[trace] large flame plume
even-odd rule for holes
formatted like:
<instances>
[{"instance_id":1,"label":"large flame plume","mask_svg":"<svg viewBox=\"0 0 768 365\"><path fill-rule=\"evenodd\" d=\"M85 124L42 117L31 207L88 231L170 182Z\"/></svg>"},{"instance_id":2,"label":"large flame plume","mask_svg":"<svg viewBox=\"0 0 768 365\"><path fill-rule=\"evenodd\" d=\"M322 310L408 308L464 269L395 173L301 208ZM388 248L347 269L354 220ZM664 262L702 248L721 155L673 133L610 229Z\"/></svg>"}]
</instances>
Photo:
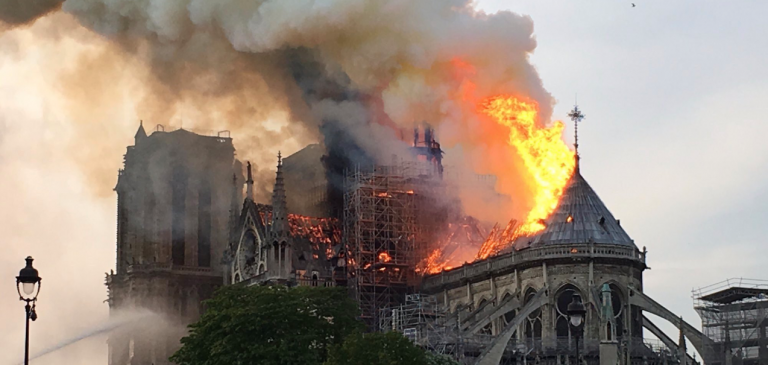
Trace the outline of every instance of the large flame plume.
<instances>
[{"instance_id":1,"label":"large flame plume","mask_svg":"<svg viewBox=\"0 0 768 365\"><path fill-rule=\"evenodd\" d=\"M476 255L475 259L484 259L499 252L508 247L518 238L535 234L545 228L544 222L555 209L575 168L575 155L562 140L564 124L558 120L550 126L541 126L538 117L538 104L534 101L509 95L501 95L488 98L481 102L479 108L480 112L508 130L507 143L514 148L514 152L523 160L525 180L533 198L532 206L522 222L512 218L503 230L498 224L490 232ZM439 247L429 255L425 262L427 273L433 273L452 268L447 260L442 258L443 247Z\"/></svg>"},{"instance_id":2,"label":"large flame plume","mask_svg":"<svg viewBox=\"0 0 768 365\"><path fill-rule=\"evenodd\" d=\"M509 128L508 143L513 146L523 161L534 200L533 206L522 223L518 225L513 220L499 237L490 236L478 254L478 258L484 258L503 249L517 237L535 234L545 228L543 222L556 208L565 187L574 170L576 162L574 152L570 150L561 138L565 126L561 121L557 121L550 127L540 126L537 122L538 108L536 102L505 95L489 98L482 104L481 111L498 123Z\"/></svg>"}]
</instances>

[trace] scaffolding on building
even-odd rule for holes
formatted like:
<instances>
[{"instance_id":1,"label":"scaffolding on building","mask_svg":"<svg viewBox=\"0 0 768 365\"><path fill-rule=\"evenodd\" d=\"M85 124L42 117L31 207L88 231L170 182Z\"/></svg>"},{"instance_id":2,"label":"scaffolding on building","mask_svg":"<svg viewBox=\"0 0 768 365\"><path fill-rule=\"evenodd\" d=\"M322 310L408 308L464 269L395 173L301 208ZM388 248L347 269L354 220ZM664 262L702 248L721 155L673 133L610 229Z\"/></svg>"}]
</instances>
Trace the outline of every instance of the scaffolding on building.
<instances>
[{"instance_id":1,"label":"scaffolding on building","mask_svg":"<svg viewBox=\"0 0 768 365\"><path fill-rule=\"evenodd\" d=\"M766 326L768 315L768 281L751 279L736 278L727 280L705 287L693 290L694 308L702 319L702 333L713 340L701 354L706 365L768 365L768 336L766 336Z\"/></svg>"},{"instance_id":2,"label":"scaffolding on building","mask_svg":"<svg viewBox=\"0 0 768 365\"><path fill-rule=\"evenodd\" d=\"M383 332L392 331L399 332L418 345L434 353L446 355L455 359L460 359L462 338L458 335L456 318L448 313L447 308L438 304L434 296L419 294L411 294L406 296L405 302L399 306L381 309L379 330Z\"/></svg>"},{"instance_id":3,"label":"scaffolding on building","mask_svg":"<svg viewBox=\"0 0 768 365\"><path fill-rule=\"evenodd\" d=\"M416 250L418 245L417 238L416 204L417 200L415 181L407 165L400 164L391 166L377 166L366 172L358 168L347 173L347 183L344 200L344 240L349 252L349 269L350 283L361 309L361 319L374 331L377 326L379 313L381 308L396 306L403 302L415 283Z\"/></svg>"}]
</instances>

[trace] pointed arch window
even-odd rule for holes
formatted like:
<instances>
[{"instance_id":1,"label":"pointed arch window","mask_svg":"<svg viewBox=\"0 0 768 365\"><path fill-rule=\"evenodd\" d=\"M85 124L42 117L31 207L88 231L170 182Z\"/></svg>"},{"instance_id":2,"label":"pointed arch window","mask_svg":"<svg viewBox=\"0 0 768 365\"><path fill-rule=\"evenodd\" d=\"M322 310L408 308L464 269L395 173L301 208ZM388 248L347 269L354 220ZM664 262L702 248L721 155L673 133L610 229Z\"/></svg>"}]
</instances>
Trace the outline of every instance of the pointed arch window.
<instances>
[{"instance_id":1,"label":"pointed arch window","mask_svg":"<svg viewBox=\"0 0 768 365\"><path fill-rule=\"evenodd\" d=\"M555 297L556 299L556 316L555 327L556 337L562 339L567 339L569 342L573 337L572 328L569 324L569 319L567 309L568 305L572 302L574 295L581 295L580 291L574 286L570 284L567 284L559 289Z\"/></svg>"},{"instance_id":2,"label":"pointed arch window","mask_svg":"<svg viewBox=\"0 0 768 365\"><path fill-rule=\"evenodd\" d=\"M201 186L198 195L198 243L197 247L198 255L198 266L203 267L210 267L211 261L211 183L206 179Z\"/></svg>"},{"instance_id":3,"label":"pointed arch window","mask_svg":"<svg viewBox=\"0 0 768 365\"><path fill-rule=\"evenodd\" d=\"M173 265L185 265L186 207L187 179L187 173L182 165L175 165L172 170L171 184L172 198L172 253L171 251Z\"/></svg>"},{"instance_id":4,"label":"pointed arch window","mask_svg":"<svg viewBox=\"0 0 768 365\"><path fill-rule=\"evenodd\" d=\"M488 324L481 328L479 331L480 334L488 335L492 335L492 323L488 323ZM477 307L478 308L483 308L483 306L487 303L487 299L482 299L484 300L481 300ZM487 308L483 310L480 312L485 312ZM480 313L478 313L479 317Z\"/></svg>"},{"instance_id":5,"label":"pointed arch window","mask_svg":"<svg viewBox=\"0 0 768 365\"><path fill-rule=\"evenodd\" d=\"M276 242L273 246L273 250L274 252L273 257L274 255L274 260L277 262L279 259L279 246Z\"/></svg>"},{"instance_id":6,"label":"pointed arch window","mask_svg":"<svg viewBox=\"0 0 768 365\"><path fill-rule=\"evenodd\" d=\"M528 341L531 346L535 345L533 342L541 339L542 335L542 310L539 308L534 311L526 318L525 322L525 330L524 332L526 340ZM526 304L533 299L537 292L533 288L529 288L526 292L525 297L524 304Z\"/></svg>"},{"instance_id":7,"label":"pointed arch window","mask_svg":"<svg viewBox=\"0 0 768 365\"><path fill-rule=\"evenodd\" d=\"M517 310L512 309L514 310L509 311L503 315L504 323L508 324L513 321L517 314ZM505 303L509 300L511 300L512 296L511 294L507 293L502 299L501 303Z\"/></svg>"}]
</instances>

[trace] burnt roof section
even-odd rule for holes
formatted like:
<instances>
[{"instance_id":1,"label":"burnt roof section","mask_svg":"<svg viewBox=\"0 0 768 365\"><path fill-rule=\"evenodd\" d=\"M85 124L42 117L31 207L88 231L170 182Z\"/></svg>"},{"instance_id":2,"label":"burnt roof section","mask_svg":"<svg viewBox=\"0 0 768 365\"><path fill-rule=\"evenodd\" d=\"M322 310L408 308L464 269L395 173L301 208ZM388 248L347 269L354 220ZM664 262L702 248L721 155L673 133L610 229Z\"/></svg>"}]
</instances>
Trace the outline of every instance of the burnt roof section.
<instances>
[{"instance_id":1,"label":"burnt roof section","mask_svg":"<svg viewBox=\"0 0 768 365\"><path fill-rule=\"evenodd\" d=\"M552 244L562 244L591 243L629 245L634 246L634 242L623 229L595 192L581 175L577 168L566 186L561 200L551 216L545 222L546 228L532 237L520 237L515 244L515 249Z\"/></svg>"}]
</instances>

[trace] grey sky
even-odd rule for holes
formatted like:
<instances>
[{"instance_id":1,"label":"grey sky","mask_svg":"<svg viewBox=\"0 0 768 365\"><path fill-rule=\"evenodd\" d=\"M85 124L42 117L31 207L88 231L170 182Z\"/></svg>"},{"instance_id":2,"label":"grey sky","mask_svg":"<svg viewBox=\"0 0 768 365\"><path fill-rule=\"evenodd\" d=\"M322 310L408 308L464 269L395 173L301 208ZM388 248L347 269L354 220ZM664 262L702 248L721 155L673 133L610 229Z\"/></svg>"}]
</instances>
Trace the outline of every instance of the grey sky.
<instances>
[{"instance_id":1,"label":"grey sky","mask_svg":"<svg viewBox=\"0 0 768 365\"><path fill-rule=\"evenodd\" d=\"M636 1L606 0L519 1L481 0L478 7L490 12L506 8L533 17L538 47L531 60L538 69L546 88L559 100L553 116L564 120L577 92L580 105L587 117L580 129L580 148L583 174L639 246L648 246L650 270L645 273L645 291L696 326L701 322L692 308L691 289L732 277L767 278L765 244L768 220L768 147L766 141L768 106L768 3L757 1Z\"/></svg>"}]
</instances>

